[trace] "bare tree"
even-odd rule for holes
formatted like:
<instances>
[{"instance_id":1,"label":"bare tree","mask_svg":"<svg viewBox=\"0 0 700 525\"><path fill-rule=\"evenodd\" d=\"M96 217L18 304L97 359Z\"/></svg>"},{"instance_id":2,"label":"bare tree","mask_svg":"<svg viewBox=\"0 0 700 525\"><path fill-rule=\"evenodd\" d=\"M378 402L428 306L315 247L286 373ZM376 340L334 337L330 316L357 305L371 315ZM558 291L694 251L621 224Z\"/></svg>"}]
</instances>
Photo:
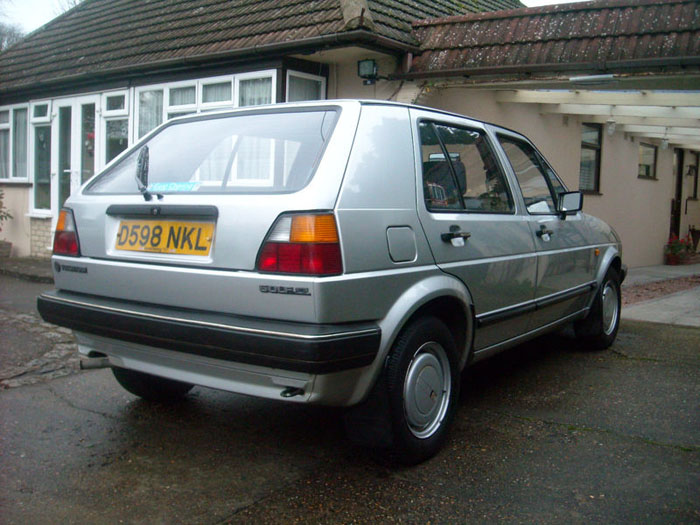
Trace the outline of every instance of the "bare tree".
<instances>
[{"instance_id":1,"label":"bare tree","mask_svg":"<svg viewBox=\"0 0 700 525\"><path fill-rule=\"evenodd\" d=\"M15 24L11 24L0 22L0 53L23 38L24 34L20 26Z\"/></svg>"},{"instance_id":2,"label":"bare tree","mask_svg":"<svg viewBox=\"0 0 700 525\"><path fill-rule=\"evenodd\" d=\"M58 15L71 9L75 7L84 0L59 0L58 5L56 9L56 14Z\"/></svg>"}]
</instances>

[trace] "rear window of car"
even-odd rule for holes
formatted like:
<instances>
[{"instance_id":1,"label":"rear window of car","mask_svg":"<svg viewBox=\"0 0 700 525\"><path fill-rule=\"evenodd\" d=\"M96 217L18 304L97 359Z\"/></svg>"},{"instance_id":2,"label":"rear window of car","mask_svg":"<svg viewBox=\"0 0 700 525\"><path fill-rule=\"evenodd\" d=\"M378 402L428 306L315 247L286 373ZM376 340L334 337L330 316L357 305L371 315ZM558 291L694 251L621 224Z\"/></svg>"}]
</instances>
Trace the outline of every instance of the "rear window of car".
<instances>
[{"instance_id":1,"label":"rear window of car","mask_svg":"<svg viewBox=\"0 0 700 525\"><path fill-rule=\"evenodd\" d=\"M84 192L94 194L125 194L140 193L137 178L139 153L144 158L142 150L147 149L147 190L156 193L283 193L297 191L307 185L312 177L337 120L339 108L324 108L307 111L273 112L208 117L174 122L163 128L92 181Z\"/></svg>"}]
</instances>

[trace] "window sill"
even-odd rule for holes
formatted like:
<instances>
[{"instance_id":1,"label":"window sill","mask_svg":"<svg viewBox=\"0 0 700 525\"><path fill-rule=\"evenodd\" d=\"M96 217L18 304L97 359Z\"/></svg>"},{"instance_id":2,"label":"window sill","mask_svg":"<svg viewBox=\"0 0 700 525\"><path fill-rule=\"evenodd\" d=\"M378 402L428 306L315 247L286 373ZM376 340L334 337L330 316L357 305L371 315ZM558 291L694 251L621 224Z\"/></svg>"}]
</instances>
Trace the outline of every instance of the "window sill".
<instances>
[{"instance_id":1,"label":"window sill","mask_svg":"<svg viewBox=\"0 0 700 525\"><path fill-rule=\"evenodd\" d=\"M33 184L26 179L0 179L0 185L14 186L18 186L22 187L23 186L29 187Z\"/></svg>"},{"instance_id":2,"label":"window sill","mask_svg":"<svg viewBox=\"0 0 700 525\"><path fill-rule=\"evenodd\" d=\"M25 216L29 218L40 219L52 219L52 213L49 211L32 211L28 213Z\"/></svg>"},{"instance_id":3,"label":"window sill","mask_svg":"<svg viewBox=\"0 0 700 525\"><path fill-rule=\"evenodd\" d=\"M657 177L641 176L638 175L638 179L656 181L658 181L658 179Z\"/></svg>"},{"instance_id":4,"label":"window sill","mask_svg":"<svg viewBox=\"0 0 700 525\"><path fill-rule=\"evenodd\" d=\"M579 190L583 195L592 196L603 196L603 193L600 192L595 190Z\"/></svg>"}]
</instances>

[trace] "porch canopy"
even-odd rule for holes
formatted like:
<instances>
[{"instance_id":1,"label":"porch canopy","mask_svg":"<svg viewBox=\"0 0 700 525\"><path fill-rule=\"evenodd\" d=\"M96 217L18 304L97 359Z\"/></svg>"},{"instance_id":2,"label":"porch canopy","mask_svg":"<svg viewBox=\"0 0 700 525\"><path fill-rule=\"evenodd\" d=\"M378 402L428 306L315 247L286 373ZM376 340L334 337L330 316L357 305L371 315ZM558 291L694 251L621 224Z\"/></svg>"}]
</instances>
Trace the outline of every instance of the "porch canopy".
<instances>
[{"instance_id":1,"label":"porch canopy","mask_svg":"<svg viewBox=\"0 0 700 525\"><path fill-rule=\"evenodd\" d=\"M700 0L602 0L596 1L459 16L420 21L413 24L416 39L421 42L421 53L413 58L409 71L394 78L415 80L431 87L459 86L496 90L496 101L509 104L538 104L542 113L584 116L586 121L614 126L629 135L663 145L700 151Z\"/></svg>"}]
</instances>

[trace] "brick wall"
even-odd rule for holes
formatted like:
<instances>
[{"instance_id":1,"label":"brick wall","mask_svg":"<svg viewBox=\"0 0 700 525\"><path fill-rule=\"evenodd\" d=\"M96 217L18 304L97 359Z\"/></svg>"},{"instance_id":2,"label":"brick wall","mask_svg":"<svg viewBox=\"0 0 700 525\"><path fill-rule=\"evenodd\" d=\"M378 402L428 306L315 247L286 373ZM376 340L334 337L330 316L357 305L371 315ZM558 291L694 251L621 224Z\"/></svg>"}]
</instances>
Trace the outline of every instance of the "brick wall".
<instances>
[{"instance_id":1,"label":"brick wall","mask_svg":"<svg viewBox=\"0 0 700 525\"><path fill-rule=\"evenodd\" d=\"M52 244L51 219L33 218L31 220L30 233L30 255L33 257L47 258L51 256L51 249L49 248Z\"/></svg>"}]
</instances>

